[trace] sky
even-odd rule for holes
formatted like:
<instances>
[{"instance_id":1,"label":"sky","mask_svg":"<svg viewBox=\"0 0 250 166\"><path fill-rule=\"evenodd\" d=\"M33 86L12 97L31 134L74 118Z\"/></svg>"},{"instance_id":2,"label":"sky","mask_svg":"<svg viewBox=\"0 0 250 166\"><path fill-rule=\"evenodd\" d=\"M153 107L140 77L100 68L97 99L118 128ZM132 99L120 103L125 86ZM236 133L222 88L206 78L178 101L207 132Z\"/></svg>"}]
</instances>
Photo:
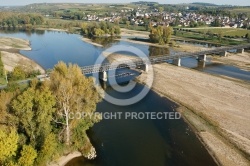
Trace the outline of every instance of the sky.
<instances>
[{"instance_id":1,"label":"sky","mask_svg":"<svg viewBox=\"0 0 250 166\"><path fill-rule=\"evenodd\" d=\"M113 3L130 3L128 2L140 1L138 0L97 0L56 0L0 0L0 6L12 6L25 5L33 3L41 3L45 2L50 3L58 3L62 2L73 3ZM246 6L250 6L250 0L209 0L170 0L172 1L164 0L151 0L162 4L169 4L186 3L199 2L203 2L212 3L220 5L233 5ZM149 0L141 0L144 1L151 1Z\"/></svg>"}]
</instances>

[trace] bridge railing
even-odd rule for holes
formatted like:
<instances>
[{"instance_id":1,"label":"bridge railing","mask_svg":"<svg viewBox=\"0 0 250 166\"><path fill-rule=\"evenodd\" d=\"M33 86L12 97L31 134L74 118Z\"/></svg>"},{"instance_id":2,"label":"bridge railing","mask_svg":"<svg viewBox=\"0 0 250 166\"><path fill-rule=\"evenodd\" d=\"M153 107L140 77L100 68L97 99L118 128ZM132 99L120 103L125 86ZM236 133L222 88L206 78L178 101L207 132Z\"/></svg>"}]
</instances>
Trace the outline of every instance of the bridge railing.
<instances>
[{"instance_id":1,"label":"bridge railing","mask_svg":"<svg viewBox=\"0 0 250 166\"><path fill-rule=\"evenodd\" d=\"M220 53L224 51L227 51L237 49L249 48L250 46L250 44L244 44L246 45L241 45L215 48L215 49L206 50L195 52L186 52L174 53L169 55L157 56L152 56L148 58L136 58L132 60L121 61L117 61L117 62L111 64L109 63L98 64L87 66L81 68L83 73L86 74L101 72L118 69L130 67L128 68L135 68L138 66L151 63L152 64L168 61L166 60L172 60L178 58L192 57L196 57L200 55L216 53Z\"/></svg>"}]
</instances>

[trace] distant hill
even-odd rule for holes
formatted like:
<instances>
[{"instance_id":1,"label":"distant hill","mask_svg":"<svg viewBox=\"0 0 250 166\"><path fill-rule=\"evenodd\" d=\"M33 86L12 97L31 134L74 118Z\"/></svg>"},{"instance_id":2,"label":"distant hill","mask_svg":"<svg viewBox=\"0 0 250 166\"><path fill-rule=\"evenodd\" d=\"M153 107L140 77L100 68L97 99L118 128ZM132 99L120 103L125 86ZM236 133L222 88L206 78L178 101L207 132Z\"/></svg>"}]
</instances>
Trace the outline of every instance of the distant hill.
<instances>
[{"instance_id":1,"label":"distant hill","mask_svg":"<svg viewBox=\"0 0 250 166\"><path fill-rule=\"evenodd\" d=\"M131 4L138 4L145 5L149 5L160 4L157 2L153 2L143 1L140 1L136 2L131 2Z\"/></svg>"},{"instance_id":2,"label":"distant hill","mask_svg":"<svg viewBox=\"0 0 250 166\"><path fill-rule=\"evenodd\" d=\"M218 6L218 5L211 3L198 2L195 2L191 3L191 4L203 6Z\"/></svg>"}]
</instances>

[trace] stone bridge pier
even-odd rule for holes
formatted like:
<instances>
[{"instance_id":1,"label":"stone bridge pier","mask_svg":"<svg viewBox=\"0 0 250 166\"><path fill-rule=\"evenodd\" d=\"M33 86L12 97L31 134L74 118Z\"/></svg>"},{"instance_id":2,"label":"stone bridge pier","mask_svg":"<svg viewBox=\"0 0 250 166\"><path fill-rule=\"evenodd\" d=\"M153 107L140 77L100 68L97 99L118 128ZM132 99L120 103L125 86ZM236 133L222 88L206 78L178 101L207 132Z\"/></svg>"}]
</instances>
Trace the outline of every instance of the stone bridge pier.
<instances>
[{"instance_id":1,"label":"stone bridge pier","mask_svg":"<svg viewBox=\"0 0 250 166\"><path fill-rule=\"evenodd\" d=\"M173 59L173 64L177 66L181 66L181 58L179 57L175 59Z\"/></svg>"},{"instance_id":2,"label":"stone bridge pier","mask_svg":"<svg viewBox=\"0 0 250 166\"><path fill-rule=\"evenodd\" d=\"M108 78L107 71L102 71L104 72L99 72L99 77L102 81L107 82Z\"/></svg>"},{"instance_id":3,"label":"stone bridge pier","mask_svg":"<svg viewBox=\"0 0 250 166\"><path fill-rule=\"evenodd\" d=\"M199 55L197 60L200 61L206 61L206 54L202 55Z\"/></svg>"},{"instance_id":4,"label":"stone bridge pier","mask_svg":"<svg viewBox=\"0 0 250 166\"><path fill-rule=\"evenodd\" d=\"M228 56L227 55L227 51L223 51L225 52L221 52L220 55L224 57Z\"/></svg>"},{"instance_id":5,"label":"stone bridge pier","mask_svg":"<svg viewBox=\"0 0 250 166\"><path fill-rule=\"evenodd\" d=\"M143 71L147 73L149 70L149 64L148 63L144 63L143 67L142 68Z\"/></svg>"},{"instance_id":6,"label":"stone bridge pier","mask_svg":"<svg viewBox=\"0 0 250 166\"><path fill-rule=\"evenodd\" d=\"M236 49L238 50L235 52L240 53L244 53L244 48L240 49Z\"/></svg>"},{"instance_id":7,"label":"stone bridge pier","mask_svg":"<svg viewBox=\"0 0 250 166\"><path fill-rule=\"evenodd\" d=\"M149 64L147 63L142 64L144 65L139 65L135 68L138 69L142 70L147 73L149 70Z\"/></svg>"}]
</instances>

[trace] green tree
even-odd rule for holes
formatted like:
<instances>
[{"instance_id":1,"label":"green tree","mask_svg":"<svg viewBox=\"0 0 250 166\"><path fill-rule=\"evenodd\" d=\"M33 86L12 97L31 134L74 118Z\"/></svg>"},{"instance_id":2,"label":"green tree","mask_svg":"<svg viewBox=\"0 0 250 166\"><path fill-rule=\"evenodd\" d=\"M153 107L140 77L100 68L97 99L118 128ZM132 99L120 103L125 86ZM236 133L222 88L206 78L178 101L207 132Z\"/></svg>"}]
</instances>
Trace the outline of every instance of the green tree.
<instances>
[{"instance_id":1,"label":"green tree","mask_svg":"<svg viewBox=\"0 0 250 166\"><path fill-rule=\"evenodd\" d=\"M171 36L173 32L173 28L171 27L166 27L166 25L163 29L163 35L162 35L164 43L167 44L170 42Z\"/></svg>"},{"instance_id":2,"label":"green tree","mask_svg":"<svg viewBox=\"0 0 250 166\"><path fill-rule=\"evenodd\" d=\"M130 21L126 21L126 27L129 28L130 26Z\"/></svg>"},{"instance_id":3,"label":"green tree","mask_svg":"<svg viewBox=\"0 0 250 166\"><path fill-rule=\"evenodd\" d=\"M10 80L14 80L12 81L18 80L22 80L26 78L26 74L24 70L21 66L16 66L13 70L10 76Z\"/></svg>"},{"instance_id":4,"label":"green tree","mask_svg":"<svg viewBox=\"0 0 250 166\"><path fill-rule=\"evenodd\" d=\"M158 28L151 28L150 34L149 37L151 42L155 43L159 42L158 43L162 45L164 44L168 44L170 41L173 30L172 27L168 27L164 26L165 27L161 26L156 27Z\"/></svg>"},{"instance_id":5,"label":"green tree","mask_svg":"<svg viewBox=\"0 0 250 166\"><path fill-rule=\"evenodd\" d=\"M32 86L25 91L21 94L17 96L17 98L12 102L12 106L14 114L16 115L19 120L19 124L20 128L24 130L31 144L35 147L40 147L42 144L46 136L51 132L52 128L51 124L52 120L52 115L56 109L52 108L55 106L55 99L50 90L48 86L38 86L38 83L35 81L33 81Z\"/></svg>"},{"instance_id":6,"label":"green tree","mask_svg":"<svg viewBox=\"0 0 250 166\"><path fill-rule=\"evenodd\" d=\"M4 72L4 65L2 61L1 50L0 52L0 77L3 77L5 75Z\"/></svg>"},{"instance_id":7,"label":"green tree","mask_svg":"<svg viewBox=\"0 0 250 166\"><path fill-rule=\"evenodd\" d=\"M57 105L57 115L59 123L63 125L65 130L65 135L64 140L67 145L71 144L70 133L72 129L72 125L79 119L74 119L70 118L70 114L87 112L92 114L96 109L96 104L101 100L99 93L94 85L93 78L86 78L82 73L81 69L76 65L69 64L71 65L67 66L64 62L59 62L54 68L50 76L51 82L51 89L56 97ZM80 119L83 120L85 119Z\"/></svg>"},{"instance_id":8,"label":"green tree","mask_svg":"<svg viewBox=\"0 0 250 166\"><path fill-rule=\"evenodd\" d=\"M36 160L36 165L42 165L40 166L44 165L45 162L50 161L53 157L53 155L57 152L58 146L58 144L57 139L55 134L51 133L49 135L48 133L48 137L47 135L43 144Z\"/></svg>"},{"instance_id":9,"label":"green tree","mask_svg":"<svg viewBox=\"0 0 250 166\"><path fill-rule=\"evenodd\" d=\"M211 26L218 27L222 26L221 25L220 20L219 19L215 19L211 24Z\"/></svg>"},{"instance_id":10,"label":"green tree","mask_svg":"<svg viewBox=\"0 0 250 166\"><path fill-rule=\"evenodd\" d=\"M0 165L1 165L6 162L7 159L11 157L16 155L16 151L18 146L18 136L17 132L13 129L12 129L9 131L3 131L1 128L0 131L0 161Z\"/></svg>"},{"instance_id":11,"label":"green tree","mask_svg":"<svg viewBox=\"0 0 250 166\"><path fill-rule=\"evenodd\" d=\"M223 36L223 32L220 31L217 36L218 36L219 41L221 42L221 40Z\"/></svg>"},{"instance_id":12,"label":"green tree","mask_svg":"<svg viewBox=\"0 0 250 166\"><path fill-rule=\"evenodd\" d=\"M161 14L163 12L164 8L162 7L158 7L158 10Z\"/></svg>"},{"instance_id":13,"label":"green tree","mask_svg":"<svg viewBox=\"0 0 250 166\"><path fill-rule=\"evenodd\" d=\"M103 36L105 33L102 29L98 28L95 28L94 33L95 36Z\"/></svg>"},{"instance_id":14,"label":"green tree","mask_svg":"<svg viewBox=\"0 0 250 166\"><path fill-rule=\"evenodd\" d=\"M24 145L21 152L21 156L18 160L18 165L21 166L33 166L34 164L34 162L37 156L37 152L32 146L28 145Z\"/></svg>"},{"instance_id":15,"label":"green tree","mask_svg":"<svg viewBox=\"0 0 250 166\"><path fill-rule=\"evenodd\" d=\"M0 124L7 126L15 126L12 120L11 121L12 117L10 113L9 114L10 110L9 105L10 105L12 98L13 100L14 94L15 93L2 91L0 93L0 116L1 114L0 119Z\"/></svg>"}]
</instances>

